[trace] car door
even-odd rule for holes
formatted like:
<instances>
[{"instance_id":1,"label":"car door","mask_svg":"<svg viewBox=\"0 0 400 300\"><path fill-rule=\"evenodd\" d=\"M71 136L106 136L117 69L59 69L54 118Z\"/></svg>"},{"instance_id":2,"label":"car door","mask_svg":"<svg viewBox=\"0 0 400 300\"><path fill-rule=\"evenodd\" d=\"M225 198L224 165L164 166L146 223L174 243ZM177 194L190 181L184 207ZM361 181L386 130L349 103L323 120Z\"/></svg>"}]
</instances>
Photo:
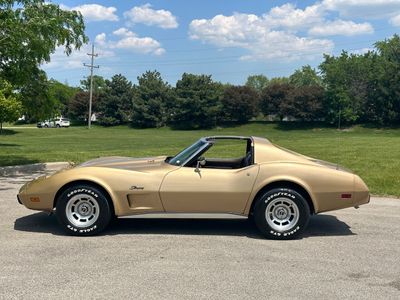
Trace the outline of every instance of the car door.
<instances>
[{"instance_id":1,"label":"car door","mask_svg":"<svg viewBox=\"0 0 400 300\"><path fill-rule=\"evenodd\" d=\"M246 204L251 192L258 173L259 165L251 165L246 167L238 169L230 169L200 168L198 173L194 171L197 169L190 167L182 167L167 174L162 183L160 190L160 195L164 208L166 212L185 212L190 213L194 212L211 213L230 213L239 214L243 213Z\"/></svg>"}]
</instances>

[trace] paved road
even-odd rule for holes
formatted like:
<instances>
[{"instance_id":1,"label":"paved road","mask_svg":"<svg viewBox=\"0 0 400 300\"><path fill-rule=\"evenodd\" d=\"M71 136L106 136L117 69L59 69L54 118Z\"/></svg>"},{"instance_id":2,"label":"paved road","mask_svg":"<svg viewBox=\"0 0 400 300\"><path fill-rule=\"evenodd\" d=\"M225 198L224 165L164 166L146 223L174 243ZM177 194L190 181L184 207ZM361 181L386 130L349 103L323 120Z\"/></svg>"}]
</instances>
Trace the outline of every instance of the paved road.
<instances>
[{"instance_id":1,"label":"paved road","mask_svg":"<svg viewBox=\"0 0 400 300\"><path fill-rule=\"evenodd\" d=\"M15 196L20 185L35 175L4 176L0 181L0 299L50 299L59 298L164 299L235 299L344 298L400 299L400 200L373 198L370 205L362 206L359 210L349 209L313 217L304 238L294 241L273 241L262 239L252 225L245 220L235 219L214 220L162 219L120 219L102 236L81 238L65 236L58 228L55 218L42 213L27 210L16 202Z\"/></svg>"}]
</instances>

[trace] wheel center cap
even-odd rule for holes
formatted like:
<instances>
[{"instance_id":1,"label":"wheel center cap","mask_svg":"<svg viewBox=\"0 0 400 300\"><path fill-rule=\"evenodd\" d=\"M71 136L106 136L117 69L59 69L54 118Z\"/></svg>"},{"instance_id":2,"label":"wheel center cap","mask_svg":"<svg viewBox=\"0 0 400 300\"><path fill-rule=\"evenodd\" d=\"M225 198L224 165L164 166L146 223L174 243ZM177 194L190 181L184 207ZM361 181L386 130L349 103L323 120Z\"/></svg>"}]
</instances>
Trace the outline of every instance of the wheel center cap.
<instances>
[{"instance_id":1,"label":"wheel center cap","mask_svg":"<svg viewBox=\"0 0 400 300\"><path fill-rule=\"evenodd\" d=\"M81 215L85 216L89 214L90 212L90 207L86 204L82 204L78 207L78 211Z\"/></svg>"},{"instance_id":2,"label":"wheel center cap","mask_svg":"<svg viewBox=\"0 0 400 300\"><path fill-rule=\"evenodd\" d=\"M277 218L281 219L281 220L286 218L287 216L287 210L284 208L281 207L277 209L275 215L276 213Z\"/></svg>"}]
</instances>

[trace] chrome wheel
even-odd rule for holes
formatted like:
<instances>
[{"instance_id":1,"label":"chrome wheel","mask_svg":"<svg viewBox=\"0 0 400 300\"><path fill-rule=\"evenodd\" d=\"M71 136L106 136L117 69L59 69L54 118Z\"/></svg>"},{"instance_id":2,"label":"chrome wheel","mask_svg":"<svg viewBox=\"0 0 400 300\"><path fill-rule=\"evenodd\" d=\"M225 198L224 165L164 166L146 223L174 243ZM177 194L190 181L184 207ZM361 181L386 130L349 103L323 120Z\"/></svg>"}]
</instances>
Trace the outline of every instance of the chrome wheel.
<instances>
[{"instance_id":1,"label":"chrome wheel","mask_svg":"<svg viewBox=\"0 0 400 300\"><path fill-rule=\"evenodd\" d=\"M68 221L77 227L83 228L84 227L88 227L94 224L97 220L99 216L100 212L99 204L95 198L87 194L77 194L72 197L68 202L65 210Z\"/></svg>"},{"instance_id":2,"label":"chrome wheel","mask_svg":"<svg viewBox=\"0 0 400 300\"><path fill-rule=\"evenodd\" d=\"M293 229L297 223L299 219L299 209L297 205L294 201L289 198L276 198L271 201L267 206L265 212L266 221L270 227L278 232L282 232Z\"/></svg>"}]
</instances>

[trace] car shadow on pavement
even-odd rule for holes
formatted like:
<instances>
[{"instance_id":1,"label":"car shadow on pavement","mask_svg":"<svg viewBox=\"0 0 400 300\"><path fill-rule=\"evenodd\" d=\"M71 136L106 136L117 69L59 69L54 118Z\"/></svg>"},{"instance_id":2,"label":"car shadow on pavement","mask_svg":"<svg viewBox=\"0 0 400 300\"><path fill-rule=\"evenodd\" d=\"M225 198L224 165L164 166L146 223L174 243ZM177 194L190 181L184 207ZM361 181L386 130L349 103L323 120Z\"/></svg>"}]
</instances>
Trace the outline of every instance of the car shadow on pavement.
<instances>
[{"instance_id":1,"label":"car shadow on pavement","mask_svg":"<svg viewBox=\"0 0 400 300\"><path fill-rule=\"evenodd\" d=\"M176 219L128 218L126 219L118 219L112 222L109 227L102 235L135 234L152 234L199 235L245 236L256 239L263 239L252 221L245 219ZM304 233L303 238L318 236L341 236L354 235L349 226L335 217L330 215L318 215L311 218L308 227ZM50 216L43 212L39 212L16 219L14 226L14 230L29 232L48 233L56 235L65 235L65 233L60 227L54 215Z\"/></svg>"}]
</instances>

